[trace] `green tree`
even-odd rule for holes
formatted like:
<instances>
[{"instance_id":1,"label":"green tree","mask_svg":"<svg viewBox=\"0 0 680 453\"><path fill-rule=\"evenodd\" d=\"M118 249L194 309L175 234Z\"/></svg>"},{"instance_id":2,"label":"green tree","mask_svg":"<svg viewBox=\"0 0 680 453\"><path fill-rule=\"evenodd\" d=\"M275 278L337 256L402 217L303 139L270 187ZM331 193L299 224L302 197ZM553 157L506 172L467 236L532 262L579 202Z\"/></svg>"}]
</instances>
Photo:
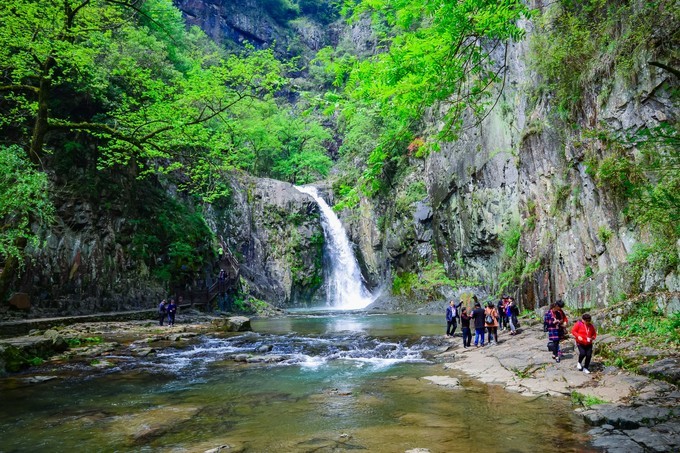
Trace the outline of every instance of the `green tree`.
<instances>
[{"instance_id":1,"label":"green tree","mask_svg":"<svg viewBox=\"0 0 680 453\"><path fill-rule=\"evenodd\" d=\"M251 105L247 108L237 108L239 113L235 121L231 123L229 136L226 140L231 148L229 160L234 167L245 170L254 175L281 179L296 184L305 184L325 177L333 164L325 148L332 138L330 131L322 125L314 113L301 114L279 106L275 100Z\"/></svg>"},{"instance_id":2,"label":"green tree","mask_svg":"<svg viewBox=\"0 0 680 453\"><path fill-rule=\"evenodd\" d=\"M185 32L181 15L169 0L48 0L41 2L18 0L0 5L0 19L3 23L0 33L0 95L6 108L0 126L27 131L31 159L37 163L50 144L50 138L64 132L89 134L99 141L100 165L131 164L143 173L176 170L197 159L204 165L221 168L219 155L209 153L220 149L221 124L236 104L268 95L282 85L281 66L270 51L250 52L247 56L233 55L226 58L196 30Z\"/></svg>"},{"instance_id":3,"label":"green tree","mask_svg":"<svg viewBox=\"0 0 680 453\"><path fill-rule=\"evenodd\" d=\"M5 147L0 145L0 266L3 270L0 276L0 294L6 294L7 284L14 275L16 271L24 265L25 259L24 250L27 245L37 247L39 243L39 237L34 228L38 225L49 223L54 214L54 209L49 197L47 176L43 173L36 170L27 157L23 149L17 146Z\"/></svg>"},{"instance_id":4,"label":"green tree","mask_svg":"<svg viewBox=\"0 0 680 453\"><path fill-rule=\"evenodd\" d=\"M88 161L88 168L114 168L127 177L142 177L151 173L171 175L179 186L209 202L227 194L225 172L235 167L229 157L233 150L228 139L238 114L259 103L271 103L274 93L282 87L284 65L275 59L272 51L248 48L241 54L227 55L196 28L187 29L179 11L167 0L15 0L0 3L0 132L4 142L19 145L2 150L3 205L0 209L0 258L5 262L0 293L5 294L8 282L20 267L27 245L36 244L38 229L46 224L53 211L49 208L47 179L41 171L55 163L66 169L70 160ZM177 264L186 253L186 244L194 245L199 241L187 239L180 244L181 235L169 237L157 255L169 254ZM143 250L145 239L155 240L153 234L140 234L136 241ZM194 270L193 262L184 267Z\"/></svg>"}]
</instances>

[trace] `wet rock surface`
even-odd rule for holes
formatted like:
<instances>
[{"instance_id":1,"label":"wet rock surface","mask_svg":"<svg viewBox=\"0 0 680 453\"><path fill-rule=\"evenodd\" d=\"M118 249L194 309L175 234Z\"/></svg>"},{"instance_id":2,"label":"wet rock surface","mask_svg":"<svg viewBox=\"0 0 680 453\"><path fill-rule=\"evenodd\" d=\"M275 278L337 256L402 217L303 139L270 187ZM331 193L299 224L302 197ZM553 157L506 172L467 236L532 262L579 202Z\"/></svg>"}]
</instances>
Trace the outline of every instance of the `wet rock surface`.
<instances>
[{"instance_id":1,"label":"wet rock surface","mask_svg":"<svg viewBox=\"0 0 680 453\"><path fill-rule=\"evenodd\" d=\"M516 337L503 332L499 334L500 343L484 347L463 349L460 337L435 339L429 358L443 362L446 369L461 371L486 384L499 385L507 390L531 397L570 397L576 394L604 403L574 409L591 426L592 446L605 451L618 452L679 451L680 444L680 392L675 384L648 376L627 372L612 366L605 366L596 354L591 365L592 374L584 374L576 369L576 355L571 341L563 342L563 356L560 363L555 362L546 348L545 334L538 324L523 319L524 327ZM89 323L34 332L28 336L0 341L4 348L6 344L43 343L67 344L74 338L100 337L104 340L96 344L72 347L50 360L76 360L88 364L91 370L103 370L115 366L118 355L148 356L167 346L189 341L201 333L222 331L223 319L199 313L186 313L175 327L159 326L153 321L131 321L115 323ZM173 429L172 425L162 421L167 411L159 409L157 422L148 423L148 428L129 432L130 443L145 442ZM270 346L264 345L251 354L236 354L228 358L239 364L262 364L279 362L285 358L272 353ZM38 371L29 376L25 374L17 377L17 386L36 385L59 376ZM448 376L425 376L422 380L453 391L460 388L460 379ZM672 367L678 357L662 357L651 366L657 365L670 373L677 371ZM603 335L603 340L611 345L620 345L625 341ZM239 445L224 445L217 447L229 451L239 451ZM175 417L191 416L193 408L186 408L186 413L174 414ZM334 440L325 447L339 448ZM414 415L404 414L405 420Z\"/></svg>"},{"instance_id":2,"label":"wet rock surface","mask_svg":"<svg viewBox=\"0 0 680 453\"><path fill-rule=\"evenodd\" d=\"M106 368L115 365L115 359L107 359L108 356L115 356L124 350L126 354L139 357L155 354L157 349L154 345L169 345L188 341L202 333L213 332L243 332L251 330L249 318L242 316L215 316L191 310L182 314L175 326L159 326L157 321L119 321L82 323L51 328L44 331L34 329L29 335L0 339L0 376L25 369L30 365L39 365L45 361L81 361L89 363L94 368ZM278 361L272 356L266 356L262 361L271 362ZM25 379L24 383L40 383L40 379Z\"/></svg>"},{"instance_id":3,"label":"wet rock surface","mask_svg":"<svg viewBox=\"0 0 680 453\"><path fill-rule=\"evenodd\" d=\"M544 396L571 397L573 401L599 401L604 403L579 407L574 410L593 428L589 431L593 446L608 452L661 452L680 451L680 392L670 378L678 373L678 357L667 357L641 368L642 376L611 366L605 366L596 354L593 358L589 375L579 371L576 366L578 354L571 340L562 342L563 355L559 364L554 361L546 347L546 335L536 323L533 327L524 328L516 337L504 332L499 332L499 343L478 348L463 348L460 337L448 340L451 345L447 351L438 355L448 369L459 370L487 384L500 385L507 390L533 397ZM603 340L621 351L639 347L636 343L628 344L610 336L603 336ZM654 379L663 375L664 380Z\"/></svg>"}]
</instances>

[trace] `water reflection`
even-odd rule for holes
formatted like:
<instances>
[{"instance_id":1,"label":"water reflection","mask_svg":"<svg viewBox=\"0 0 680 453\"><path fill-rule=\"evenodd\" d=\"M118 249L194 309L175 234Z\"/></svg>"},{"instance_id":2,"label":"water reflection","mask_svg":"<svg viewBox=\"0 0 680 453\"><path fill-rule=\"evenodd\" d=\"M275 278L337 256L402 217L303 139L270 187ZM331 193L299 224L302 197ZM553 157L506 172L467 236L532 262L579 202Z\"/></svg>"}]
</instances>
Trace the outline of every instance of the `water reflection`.
<instances>
[{"instance_id":1,"label":"water reflection","mask_svg":"<svg viewBox=\"0 0 680 453\"><path fill-rule=\"evenodd\" d=\"M344 332L365 333L367 329L365 323L360 320L356 318L342 317L334 318L328 323L326 329L326 333Z\"/></svg>"}]
</instances>

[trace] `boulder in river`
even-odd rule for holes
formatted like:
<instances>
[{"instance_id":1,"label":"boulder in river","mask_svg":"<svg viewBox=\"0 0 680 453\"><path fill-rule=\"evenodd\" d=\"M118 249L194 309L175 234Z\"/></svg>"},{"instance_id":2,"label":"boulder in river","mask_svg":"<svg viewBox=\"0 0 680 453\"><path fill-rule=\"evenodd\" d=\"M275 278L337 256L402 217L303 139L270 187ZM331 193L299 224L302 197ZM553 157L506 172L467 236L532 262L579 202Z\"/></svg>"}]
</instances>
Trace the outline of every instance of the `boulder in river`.
<instances>
[{"instance_id":1,"label":"boulder in river","mask_svg":"<svg viewBox=\"0 0 680 453\"><path fill-rule=\"evenodd\" d=\"M252 330L250 323L250 319L246 317L240 316L232 316L234 317L218 318L212 320L212 324L216 327L222 330L230 332L243 332Z\"/></svg>"}]
</instances>

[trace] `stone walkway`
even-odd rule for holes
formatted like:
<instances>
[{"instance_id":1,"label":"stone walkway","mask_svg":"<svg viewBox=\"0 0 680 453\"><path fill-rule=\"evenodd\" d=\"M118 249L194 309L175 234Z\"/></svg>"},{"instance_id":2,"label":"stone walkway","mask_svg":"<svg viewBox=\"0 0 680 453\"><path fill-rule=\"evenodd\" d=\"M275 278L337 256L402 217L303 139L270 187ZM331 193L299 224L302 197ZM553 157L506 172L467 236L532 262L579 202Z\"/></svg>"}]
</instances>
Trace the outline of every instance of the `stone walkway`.
<instances>
[{"instance_id":1,"label":"stone walkway","mask_svg":"<svg viewBox=\"0 0 680 453\"><path fill-rule=\"evenodd\" d=\"M451 344L447 351L440 354L438 358L445 362L445 368L460 371L487 384L500 385L509 391L535 397L540 395L570 397L574 391L584 398L592 397L607 403L575 409L594 427L590 432L593 437L593 445L609 452L663 452L680 451L680 392L675 385L662 381L624 371L616 367L606 367L598 357L594 356L589 375L576 369L578 353L572 340L563 341L563 356L560 363L556 363L547 349L547 334L542 331L542 326L537 324L524 329L518 336L510 336L506 331L499 334L499 344L476 348L463 349L460 336L449 340Z\"/></svg>"}]
</instances>

